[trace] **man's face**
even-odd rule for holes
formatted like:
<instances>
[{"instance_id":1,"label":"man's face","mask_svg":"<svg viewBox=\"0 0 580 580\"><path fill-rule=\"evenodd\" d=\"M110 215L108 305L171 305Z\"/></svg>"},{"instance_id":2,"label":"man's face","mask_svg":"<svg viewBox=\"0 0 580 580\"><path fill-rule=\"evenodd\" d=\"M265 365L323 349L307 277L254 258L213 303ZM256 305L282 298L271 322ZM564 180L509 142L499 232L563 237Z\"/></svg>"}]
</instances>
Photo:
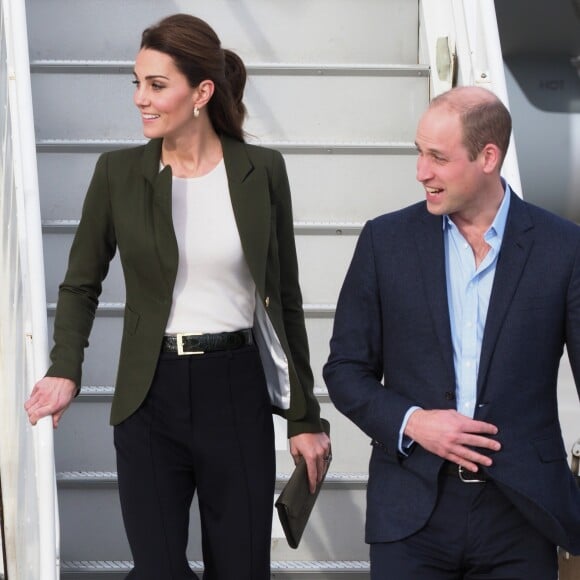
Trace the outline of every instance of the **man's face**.
<instances>
[{"instance_id":1,"label":"man's face","mask_svg":"<svg viewBox=\"0 0 580 580\"><path fill-rule=\"evenodd\" d=\"M462 140L462 129L459 114L442 104L431 108L424 114L419 123L416 135L416 144L418 151L416 178L425 188L427 208L430 213L437 215L448 215L459 214L468 219L476 215L479 210L483 174L481 154L472 162Z\"/></svg>"}]
</instances>

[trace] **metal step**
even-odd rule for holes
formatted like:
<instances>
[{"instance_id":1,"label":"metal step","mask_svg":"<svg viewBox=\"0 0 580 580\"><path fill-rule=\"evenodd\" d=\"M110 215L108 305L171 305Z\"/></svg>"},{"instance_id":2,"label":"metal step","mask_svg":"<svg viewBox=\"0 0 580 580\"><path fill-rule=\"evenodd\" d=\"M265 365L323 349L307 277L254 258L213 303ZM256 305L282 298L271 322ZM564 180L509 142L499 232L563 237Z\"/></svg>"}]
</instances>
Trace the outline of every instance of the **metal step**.
<instances>
[{"instance_id":1,"label":"metal step","mask_svg":"<svg viewBox=\"0 0 580 580\"><path fill-rule=\"evenodd\" d=\"M337 299L348 266L352 258L362 224L309 222L295 224L295 239L299 265L302 295L305 303L327 303ZM52 295L64 276L67 262L66 258L73 238L70 221L66 220L58 230L44 237L45 258L47 285L53 288ZM103 294L100 299L104 302L112 301L117 302L125 297L124 281L118 256L111 264L107 281L103 289L107 291L111 290L111 294Z\"/></svg>"},{"instance_id":2,"label":"metal step","mask_svg":"<svg viewBox=\"0 0 580 580\"><path fill-rule=\"evenodd\" d=\"M306 318L332 318L337 305L331 304L304 304L304 310ZM122 317L124 312L125 304L121 302L101 302L98 307L96 316L107 316ZM47 303L47 310L49 315L54 315L56 308L56 303Z\"/></svg>"},{"instance_id":3,"label":"metal step","mask_svg":"<svg viewBox=\"0 0 580 580\"><path fill-rule=\"evenodd\" d=\"M120 292L115 286L103 286L103 301L98 308L89 346L86 351L83 372L83 384L106 385L115 384L117 360L121 342L123 319L123 303L115 301L108 302L109 298L118 299ZM319 387L325 384L322 375L322 368L328 357L329 347L329 340L332 332L333 316L335 306L328 303L310 303L305 304L306 326L311 346L311 361L314 372L315 384ZM54 319L55 303L51 302L48 306L48 333L52 337ZM110 275L106 282L111 282L114 272L111 267ZM53 269L57 269L60 264L53 264ZM52 294L57 294L53 288Z\"/></svg>"},{"instance_id":4,"label":"metal step","mask_svg":"<svg viewBox=\"0 0 580 580\"><path fill-rule=\"evenodd\" d=\"M61 556L63 560L90 561L111 560L116 561L130 560L131 556L122 521L117 486L117 476L115 472L87 472L62 472L57 474L59 504L61 508ZM272 560L284 561L289 560L362 560L368 558L368 548L364 543L364 519L367 476L361 473L351 474L330 472L308 523L303 539L298 550L291 549L285 539L276 514L274 512L271 545ZM202 560L198 501L193 501L191 509L187 555L190 560ZM290 476L288 472L278 474L276 484L277 495Z\"/></svg>"},{"instance_id":5,"label":"metal step","mask_svg":"<svg viewBox=\"0 0 580 580\"><path fill-rule=\"evenodd\" d=\"M320 0L298 4L294 1L248 0L239 1L223 0L202 1L180 0L169 3L161 0L127 0L123 2L104 0L97 2L72 2L68 0L27 0L31 59L134 59L143 29L169 13L182 11L196 14L215 27L224 47L232 48L247 62L323 62L416 63L418 46L418 1L398 0L361 2L355 1Z\"/></svg>"},{"instance_id":6,"label":"metal step","mask_svg":"<svg viewBox=\"0 0 580 580\"><path fill-rule=\"evenodd\" d=\"M119 294L116 286L104 286L103 295L104 300L99 306L88 349L86 351L83 372L83 381L87 384L114 384L116 379L116 368L122 333L124 303L117 302L107 302L105 298L118 298L110 295L114 293ZM329 350L329 341L331 336L335 306L327 303L307 303L304 308L305 312L306 326L310 344L310 356L314 374L315 384L319 387L323 386L322 368L328 358ZM55 303L50 303L48 307L49 321L49 336L52 336L55 310ZM102 362L108 360L108 365ZM109 295L104 297L105 292Z\"/></svg>"},{"instance_id":7,"label":"metal step","mask_svg":"<svg viewBox=\"0 0 580 580\"><path fill-rule=\"evenodd\" d=\"M260 144L279 150L284 154L292 191L293 214L296 224L324 223L333 224L363 224L370 218L422 199L425 193L416 179L416 148L412 141L400 142L390 140L386 139L380 143L371 143L367 140L355 141L275 141L261 140ZM51 138L37 141L39 176L43 221L47 223L79 220L82 202L100 152L145 143L141 140L86 140L77 138L64 140ZM63 172L68 176L62 181ZM57 233L54 227L49 233Z\"/></svg>"},{"instance_id":8,"label":"metal step","mask_svg":"<svg viewBox=\"0 0 580 580\"><path fill-rule=\"evenodd\" d=\"M272 578L282 579L288 576L300 576L301 580L305 580L312 575L318 579L322 573L326 579L330 580L336 576L344 580L355 580L367 578L370 571L370 565L368 561L272 561L271 566ZM77 577L86 580L101 578L105 576L110 579L123 578L132 568L132 561L65 561L61 563L61 577L65 577L70 580ZM194 572L199 573L203 572L203 561L190 561L189 564Z\"/></svg>"},{"instance_id":9,"label":"metal step","mask_svg":"<svg viewBox=\"0 0 580 580\"><path fill-rule=\"evenodd\" d=\"M249 76L275 75L292 76L360 76L405 77L428 77L430 73L429 65L420 64L375 64L355 63L343 64L315 63L261 63L249 63L245 65ZM42 60L31 61L30 66L31 73L58 74L123 74L132 75L134 67L134 61L99 60L66 60L52 59Z\"/></svg>"},{"instance_id":10,"label":"metal step","mask_svg":"<svg viewBox=\"0 0 580 580\"><path fill-rule=\"evenodd\" d=\"M294 221L294 231L296 235L359 235L364 224L360 222L338 222L298 221ZM78 228L79 220L73 220L62 219L58 220L42 220L42 229L43 233L74 234Z\"/></svg>"},{"instance_id":11,"label":"metal step","mask_svg":"<svg viewBox=\"0 0 580 580\"><path fill-rule=\"evenodd\" d=\"M411 141L368 141L362 140L341 142L337 141L291 140L265 140L253 141L248 138L248 143L254 143L278 150L283 153L334 154L385 155L416 155L416 146ZM53 139L46 138L37 140L37 153L49 152L53 153L72 152L76 153L87 152L94 152L99 153L117 149L134 147L146 144L147 140L141 139Z\"/></svg>"},{"instance_id":12,"label":"metal step","mask_svg":"<svg viewBox=\"0 0 580 580\"><path fill-rule=\"evenodd\" d=\"M99 488L106 487L117 487L117 472L89 471L68 471L56 473L57 482L59 489L83 487ZM330 472L327 476L324 483L324 489L365 489L368 481L368 475L365 473L334 473ZM277 473L276 478L276 489L279 490L284 486L290 477L290 473Z\"/></svg>"},{"instance_id":13,"label":"metal step","mask_svg":"<svg viewBox=\"0 0 580 580\"><path fill-rule=\"evenodd\" d=\"M83 387L80 394L68 410L55 433L56 469L58 473L69 473L73 472L110 473L116 471L116 460L113 441L113 430L109 425L110 407L114 388L110 386ZM347 418L339 412L330 400L325 388L318 387L314 390L321 406L321 415L330 421L334 455L334 459L329 474L358 474L367 473L371 448L368 437ZM281 474L290 473L293 469L293 462L287 446L285 422L275 416L275 429L278 436L276 446L277 450L276 457L277 472ZM347 476L340 481L349 481L354 485L356 478ZM89 366L95 366L94 376L98 371L99 359ZM333 480L329 485L336 486ZM327 318L319 321L326 322Z\"/></svg>"},{"instance_id":14,"label":"metal step","mask_svg":"<svg viewBox=\"0 0 580 580\"><path fill-rule=\"evenodd\" d=\"M429 78L426 71L419 69L397 69L395 74L375 74L379 69L356 69L359 73L353 77L347 68L340 76L337 69L321 74L316 74L323 68L303 70L301 76L294 74L257 75L249 78L243 98L249 114L243 128L246 132L263 140L341 141L346 138L355 141L381 142L387 139L397 141L413 141L415 134L415 127L429 97ZM46 72L33 74L32 79L36 134L39 139L93 138L100 135L115 139L140 139L144 132L139 114L133 102L132 75L97 73L75 74ZM263 104L277 102L275 111ZM393 69L385 68L384 73L391 73ZM85 114L88 106L92 114ZM67 93L66 101L60 96ZM379 114L387 110L389 114Z\"/></svg>"},{"instance_id":15,"label":"metal step","mask_svg":"<svg viewBox=\"0 0 580 580\"><path fill-rule=\"evenodd\" d=\"M259 0L196 2L178 1L173 4L215 23L224 47L232 47L246 62L249 75L246 93L249 141L283 152L290 179L305 312L317 397L332 426L334 460L299 550L290 549L280 529L272 530L271 577L280 580L365 579L369 577L368 547L363 540L368 458L371 450L367 437L333 407L320 372L327 358L338 290L362 225L370 218L423 198L423 192L415 180L416 147L413 143L416 120L429 100L429 69L418 63L418 1L401 0L362 3L351 0L319 0L296 11L296 2ZM167 2L134 0L76 3L69 0L26 0L27 7L45 255L49 334L52 330L57 289L64 275L68 250L81 213L82 201L99 153L145 143L131 97L132 65L142 29L167 14ZM61 578L72 580L124 579L133 565L120 514L112 432L108 424L121 332L124 295L120 262L116 256L106 279L83 370L84 387L55 434L58 493L61 510ZM202 572L198 506L193 504L191 541L186 554L194 571ZM276 490L280 490L294 467L287 449L278 448ZM300 29L300 42L295 42L295 31Z\"/></svg>"},{"instance_id":16,"label":"metal step","mask_svg":"<svg viewBox=\"0 0 580 580\"><path fill-rule=\"evenodd\" d=\"M90 402L111 402L114 394L114 386L82 386L78 396L78 400ZM314 393L320 403L324 403L329 402L329 397L328 392L325 388L319 387L314 389Z\"/></svg>"}]
</instances>

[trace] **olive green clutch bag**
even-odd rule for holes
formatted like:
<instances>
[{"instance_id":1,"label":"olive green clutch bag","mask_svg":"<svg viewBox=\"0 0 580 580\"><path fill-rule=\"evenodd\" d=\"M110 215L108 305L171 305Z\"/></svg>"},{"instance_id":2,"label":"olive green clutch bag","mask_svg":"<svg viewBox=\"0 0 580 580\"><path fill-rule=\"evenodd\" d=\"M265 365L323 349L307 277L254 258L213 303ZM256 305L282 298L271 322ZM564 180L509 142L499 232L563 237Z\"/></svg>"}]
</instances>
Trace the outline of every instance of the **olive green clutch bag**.
<instances>
[{"instance_id":1,"label":"olive green clutch bag","mask_svg":"<svg viewBox=\"0 0 580 580\"><path fill-rule=\"evenodd\" d=\"M318 484L314 494L310 493L306 464L302 459L296 466L288 481L282 490L275 504L282 527L288 543L291 548L297 548L327 473L331 460L330 454L326 463L326 468L323 478ZM322 420L324 431L329 434L330 427L328 421Z\"/></svg>"}]
</instances>

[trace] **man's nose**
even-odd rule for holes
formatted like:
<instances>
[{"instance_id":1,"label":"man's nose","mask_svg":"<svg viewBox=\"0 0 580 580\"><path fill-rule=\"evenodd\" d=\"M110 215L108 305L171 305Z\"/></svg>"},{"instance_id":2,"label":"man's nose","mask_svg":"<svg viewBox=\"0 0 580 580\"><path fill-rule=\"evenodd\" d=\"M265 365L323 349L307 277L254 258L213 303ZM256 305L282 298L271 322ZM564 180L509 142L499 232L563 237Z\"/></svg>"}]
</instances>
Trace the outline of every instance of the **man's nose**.
<instances>
[{"instance_id":1,"label":"man's nose","mask_svg":"<svg viewBox=\"0 0 580 580\"><path fill-rule=\"evenodd\" d=\"M426 181L432 176L432 172L431 165L428 159L422 156L417 157L416 172L416 177L417 181L422 182Z\"/></svg>"}]
</instances>

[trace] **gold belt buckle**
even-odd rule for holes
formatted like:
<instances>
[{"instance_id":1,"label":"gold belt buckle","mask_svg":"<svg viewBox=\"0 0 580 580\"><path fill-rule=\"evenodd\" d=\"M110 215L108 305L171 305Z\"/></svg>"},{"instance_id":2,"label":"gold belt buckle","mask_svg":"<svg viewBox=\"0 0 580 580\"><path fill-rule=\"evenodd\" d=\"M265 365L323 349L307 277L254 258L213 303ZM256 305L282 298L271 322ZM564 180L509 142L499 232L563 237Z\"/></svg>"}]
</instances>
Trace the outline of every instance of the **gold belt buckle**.
<instances>
[{"instance_id":1,"label":"gold belt buckle","mask_svg":"<svg viewBox=\"0 0 580 580\"><path fill-rule=\"evenodd\" d=\"M189 336L201 336L203 333L178 333L176 335L177 351L178 355L197 355L204 354L204 351L184 351L183 338Z\"/></svg>"}]
</instances>

